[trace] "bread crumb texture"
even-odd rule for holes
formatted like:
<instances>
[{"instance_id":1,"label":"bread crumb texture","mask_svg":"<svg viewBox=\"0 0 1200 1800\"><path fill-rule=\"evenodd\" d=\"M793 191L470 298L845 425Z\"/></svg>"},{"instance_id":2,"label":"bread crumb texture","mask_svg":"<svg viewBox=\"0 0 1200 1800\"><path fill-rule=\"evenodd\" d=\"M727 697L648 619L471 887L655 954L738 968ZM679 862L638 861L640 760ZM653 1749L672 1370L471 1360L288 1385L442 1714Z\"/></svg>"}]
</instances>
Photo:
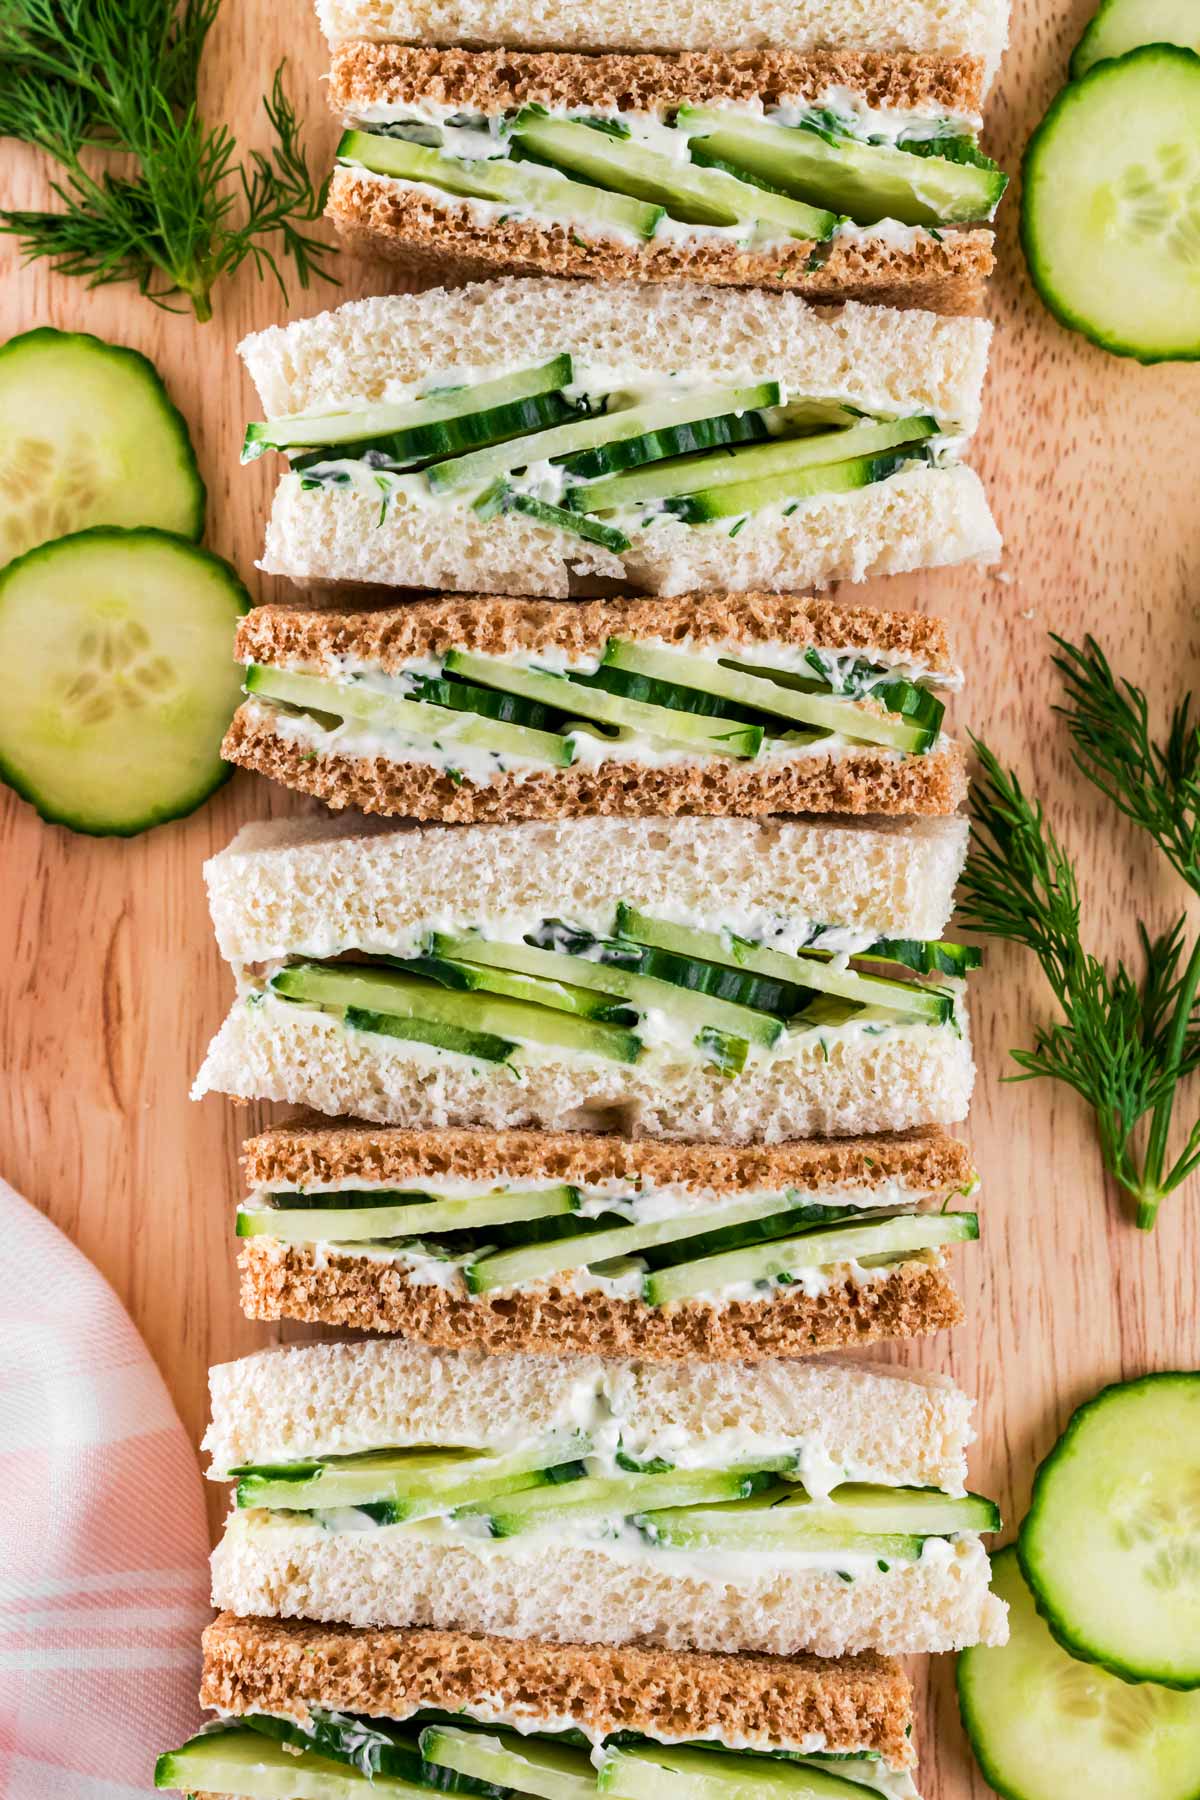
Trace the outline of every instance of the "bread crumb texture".
<instances>
[{"instance_id":1,"label":"bread crumb texture","mask_svg":"<svg viewBox=\"0 0 1200 1800\"><path fill-rule=\"evenodd\" d=\"M1007 0L896 0L884 10L870 0L656 0L649 7L640 0L596 0L582 8L577 0L317 0L320 24L330 42L363 38L433 46L468 46L591 51L605 49L664 50L779 50L804 53L835 48L982 57L989 80L1008 40Z\"/></svg>"},{"instance_id":2,"label":"bread crumb texture","mask_svg":"<svg viewBox=\"0 0 1200 1800\"><path fill-rule=\"evenodd\" d=\"M845 1582L835 1570L769 1567L731 1579L669 1555L626 1562L583 1544L512 1540L503 1558L469 1541L449 1543L406 1536L398 1529L336 1533L248 1513L233 1516L212 1559L214 1605L238 1614L294 1617L364 1626L407 1625L572 1643L627 1644L789 1656L803 1651L831 1657L871 1650L890 1655L928 1654L1006 1641L1006 1607L988 1591L989 1565L982 1543L973 1537L956 1540L948 1556L892 1563L887 1571Z\"/></svg>"},{"instance_id":3,"label":"bread crumb texture","mask_svg":"<svg viewBox=\"0 0 1200 1800\"><path fill-rule=\"evenodd\" d=\"M560 1352L579 1350L610 1356L640 1356L671 1361L699 1357L737 1361L800 1356L897 1339L927 1336L961 1323L965 1313L948 1274L940 1263L923 1260L904 1262L869 1284L846 1281L817 1296L783 1288L767 1300L689 1301L661 1308L592 1291L576 1293L553 1284L476 1298L430 1285L409 1283L401 1269L367 1258L255 1237L241 1249L241 1301L246 1317L263 1320L291 1319L402 1335L433 1346L455 1349L479 1345L490 1351Z\"/></svg>"},{"instance_id":4,"label":"bread crumb texture","mask_svg":"<svg viewBox=\"0 0 1200 1800\"><path fill-rule=\"evenodd\" d=\"M365 1630L287 1620L247 1619L225 1613L203 1633L204 1669L201 1704L228 1713L266 1712L308 1722L310 1707L402 1720L420 1709L498 1715L535 1725L548 1718L568 1718L594 1738L629 1731L669 1741L713 1733L763 1750L802 1746L818 1734L832 1750L876 1752L893 1767L913 1766L911 1686L899 1666L869 1653L832 1663L806 1655L789 1659L661 1651L639 1646L558 1645L427 1629Z\"/></svg>"},{"instance_id":5,"label":"bread crumb texture","mask_svg":"<svg viewBox=\"0 0 1200 1800\"><path fill-rule=\"evenodd\" d=\"M516 218L481 220L468 202L343 165L333 172L326 210L345 247L358 256L402 263L408 272L429 280L480 280L496 274L666 282L692 281L733 288L766 286L824 303L838 300L916 308L948 315L977 315L981 310L984 284L994 267L993 233L983 226L934 235L918 231L908 243L841 235L826 248L793 237L757 251L716 239L684 243L659 238L635 245L602 236L584 237L568 223Z\"/></svg>"},{"instance_id":6,"label":"bread crumb texture","mask_svg":"<svg viewBox=\"0 0 1200 1800\"><path fill-rule=\"evenodd\" d=\"M948 1378L930 1372L830 1357L737 1364L711 1359L669 1364L645 1358L608 1359L586 1352L562 1354L485 1353L480 1346L450 1351L393 1338L305 1345L265 1351L210 1369L211 1422L204 1440L215 1479L238 1464L279 1462L440 1442L484 1449L509 1448L515 1437L578 1430L580 1394L599 1395L631 1447L681 1436L719 1456L729 1431L814 1445L861 1481L964 1491L973 1404Z\"/></svg>"},{"instance_id":7,"label":"bread crumb texture","mask_svg":"<svg viewBox=\"0 0 1200 1800\"><path fill-rule=\"evenodd\" d=\"M463 929L492 919L495 933L552 915L608 932L618 903L633 896L642 910L672 918L724 919L736 928L773 916L860 928L878 935L938 939L950 919L956 882L966 853L968 828L964 817L896 821L704 818L672 820L590 818L463 828L437 825L383 826L377 822L323 817L252 824L204 866L211 912L222 954L235 965L262 962L289 955L330 956L349 949L388 952L436 922L439 929Z\"/></svg>"}]
</instances>

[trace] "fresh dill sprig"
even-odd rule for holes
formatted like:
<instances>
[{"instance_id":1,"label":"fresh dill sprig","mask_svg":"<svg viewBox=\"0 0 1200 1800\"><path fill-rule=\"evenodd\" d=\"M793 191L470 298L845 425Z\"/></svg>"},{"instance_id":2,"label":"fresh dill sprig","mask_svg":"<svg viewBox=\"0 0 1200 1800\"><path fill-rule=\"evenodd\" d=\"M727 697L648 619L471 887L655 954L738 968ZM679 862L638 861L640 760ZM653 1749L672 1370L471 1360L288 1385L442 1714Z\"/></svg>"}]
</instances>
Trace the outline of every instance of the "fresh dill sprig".
<instances>
[{"instance_id":1,"label":"fresh dill sprig","mask_svg":"<svg viewBox=\"0 0 1200 1800\"><path fill-rule=\"evenodd\" d=\"M1154 938L1140 921L1137 927L1144 968L1141 980L1120 960L1113 969L1083 947L1077 871L1038 804L984 744L974 739L981 772L972 785L972 839L963 882L965 922L972 928L1034 951L1064 1016L1061 1021L1036 1029L1034 1049L1010 1052L1023 1073L1011 1079L1051 1078L1071 1086L1095 1112L1104 1163L1118 1184L1137 1200L1137 1225L1152 1228L1160 1202L1200 1165L1200 1120L1168 1169L1165 1156L1179 1081L1200 1066L1196 1010L1200 973L1200 939L1185 960L1185 918ZM1128 817L1150 833L1185 880L1200 893L1200 735L1190 721L1190 696L1175 709L1165 747L1150 737L1148 704L1140 689L1115 679L1099 646L1089 636L1081 649L1055 637L1067 701L1056 709L1066 720L1080 769Z\"/></svg>"},{"instance_id":2,"label":"fresh dill sprig","mask_svg":"<svg viewBox=\"0 0 1200 1800\"><path fill-rule=\"evenodd\" d=\"M1132 821L1150 833L1186 883L1200 895L1200 728L1191 719L1192 695L1188 693L1173 710L1165 745L1155 744L1150 735L1148 703L1144 692L1131 683L1115 678L1099 645L1088 635L1081 649L1052 633L1059 654L1052 659L1064 683L1067 703L1054 709L1066 720L1079 769Z\"/></svg>"},{"instance_id":3,"label":"fresh dill sprig","mask_svg":"<svg viewBox=\"0 0 1200 1800\"><path fill-rule=\"evenodd\" d=\"M326 187L314 181L303 150L297 117L285 93L281 63L264 106L275 136L271 151L252 150L244 160L227 125L207 126L196 109L199 64L220 0L0 0L0 134L39 148L60 166L52 185L59 211L0 210L0 229L17 237L25 259L48 258L60 272L85 278L91 286L131 280L145 296L169 309L177 295L190 304L199 320L210 319L212 287L248 260L285 289L280 259L290 262L302 287L315 277L332 279L321 265L331 247L304 229L322 217Z\"/></svg>"}]
</instances>

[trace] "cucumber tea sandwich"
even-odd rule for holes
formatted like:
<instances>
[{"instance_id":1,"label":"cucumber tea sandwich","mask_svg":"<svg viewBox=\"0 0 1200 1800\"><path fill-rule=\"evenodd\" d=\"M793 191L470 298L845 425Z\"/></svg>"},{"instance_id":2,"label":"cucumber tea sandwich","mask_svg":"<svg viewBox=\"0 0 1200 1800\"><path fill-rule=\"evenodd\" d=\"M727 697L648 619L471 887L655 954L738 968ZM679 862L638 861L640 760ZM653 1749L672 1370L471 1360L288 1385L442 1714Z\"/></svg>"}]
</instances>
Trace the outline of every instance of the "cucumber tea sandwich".
<instances>
[{"instance_id":1,"label":"cucumber tea sandwich","mask_svg":"<svg viewBox=\"0 0 1200 1800\"><path fill-rule=\"evenodd\" d=\"M952 1205L976 1185L967 1148L934 1129L889 1137L801 1142L773 1149L658 1144L609 1136L451 1130L423 1132L299 1123L269 1131L245 1144L243 1161L249 1192L237 1212L244 1311L253 1319L295 1319L386 1332L438 1347L754 1361L930 1333L959 1322L963 1313L945 1266L946 1248L977 1237L976 1215Z\"/></svg>"},{"instance_id":2,"label":"cucumber tea sandwich","mask_svg":"<svg viewBox=\"0 0 1200 1800\"><path fill-rule=\"evenodd\" d=\"M684 1364L434 1350L395 1339L268 1351L212 1370L211 1476L236 1481L233 1509L212 1562L214 1604L239 1616L292 1617L364 1627L424 1627L571 1644L585 1642L775 1655L931 1652L1005 1640L1006 1608L991 1595L982 1535L999 1529L996 1506L964 1488L970 1404L944 1377L826 1361Z\"/></svg>"},{"instance_id":3,"label":"cucumber tea sandwich","mask_svg":"<svg viewBox=\"0 0 1200 1800\"><path fill-rule=\"evenodd\" d=\"M348 246L435 274L515 272L793 288L811 298L858 298L962 312L976 307L993 262L990 223L1007 182L1000 169L977 148L984 63L976 58L780 52L593 55L431 49L356 41L335 50L329 102L345 123L327 209Z\"/></svg>"},{"instance_id":4,"label":"cucumber tea sandwich","mask_svg":"<svg viewBox=\"0 0 1200 1800\"><path fill-rule=\"evenodd\" d=\"M696 596L680 601L544 602L489 598L414 603L388 610L342 614L318 607L258 606L239 626L236 654L245 666L245 697L222 746L226 758L342 808L445 822L560 818L587 814L784 813L952 814L966 797L963 749L943 733L944 697L961 683L942 624L920 616L755 594Z\"/></svg>"},{"instance_id":5,"label":"cucumber tea sandwich","mask_svg":"<svg viewBox=\"0 0 1200 1800\"><path fill-rule=\"evenodd\" d=\"M325 315L254 334L240 348L269 417L248 427L243 460L278 450L292 460L276 491L262 567L297 580L558 598L614 580L650 594L759 590L804 591L831 581L997 557L1000 542L977 476L957 456L977 424L990 330L985 321L858 306L819 312L792 293L504 277L488 284L357 301Z\"/></svg>"},{"instance_id":6,"label":"cucumber tea sandwich","mask_svg":"<svg viewBox=\"0 0 1200 1800\"><path fill-rule=\"evenodd\" d=\"M630 1135L739 1144L890 1131L963 1119L974 1079L962 979L977 953L942 939L966 845L965 819L828 823L798 819L591 819L505 825L380 827L329 818L249 826L205 868L218 943L238 976L239 996L211 1047L193 1092L290 1101L326 1114L421 1129L451 1125L622 1130Z\"/></svg>"},{"instance_id":7,"label":"cucumber tea sandwich","mask_svg":"<svg viewBox=\"0 0 1200 1800\"><path fill-rule=\"evenodd\" d=\"M270 1800L415 1800L434 1795L549 1796L551 1800L748 1800L917 1800L911 1686L897 1664L870 1653L834 1661L526 1641L422 1628L356 1628L222 1614L205 1632L201 1703L219 1713L219 1721L158 1762L155 1786Z\"/></svg>"}]
</instances>

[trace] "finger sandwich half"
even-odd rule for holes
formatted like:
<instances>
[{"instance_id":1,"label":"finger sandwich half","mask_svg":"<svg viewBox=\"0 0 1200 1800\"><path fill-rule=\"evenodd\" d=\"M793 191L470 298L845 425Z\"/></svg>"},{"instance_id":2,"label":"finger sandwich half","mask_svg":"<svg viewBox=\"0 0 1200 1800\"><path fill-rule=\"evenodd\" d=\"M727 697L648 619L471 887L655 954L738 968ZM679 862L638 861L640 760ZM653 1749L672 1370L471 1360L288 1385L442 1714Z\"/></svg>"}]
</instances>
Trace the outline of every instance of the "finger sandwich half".
<instances>
[{"instance_id":1,"label":"finger sandwich half","mask_svg":"<svg viewBox=\"0 0 1200 1800\"><path fill-rule=\"evenodd\" d=\"M327 209L349 247L428 273L485 276L500 271L794 289L810 298L852 298L960 312L975 309L993 262L991 223L1006 177L978 148L983 63L980 59L818 52L587 55L547 52L440 50L358 41L335 50L328 99L345 123Z\"/></svg>"},{"instance_id":2,"label":"finger sandwich half","mask_svg":"<svg viewBox=\"0 0 1200 1800\"><path fill-rule=\"evenodd\" d=\"M242 1800L279 1800L281 1790L301 1800L421 1800L422 1795L453 1793L623 1800L801 1800L917 1800L911 1684L896 1663L869 1653L832 1661L805 1655L789 1658L509 1640L482 1634L415 1628L356 1628L223 1614L205 1632L201 1704L218 1710L221 1720L157 1763L156 1787L236 1794Z\"/></svg>"},{"instance_id":3,"label":"finger sandwich half","mask_svg":"<svg viewBox=\"0 0 1200 1800\"><path fill-rule=\"evenodd\" d=\"M943 732L944 695L961 684L942 624L920 616L758 594L698 596L679 601L544 602L489 598L428 602L366 613L261 605L240 622L236 654L246 667L246 697L222 745L225 758L341 808L444 822L562 818L590 814L767 813L951 814L967 793L963 750Z\"/></svg>"},{"instance_id":4,"label":"finger sandwich half","mask_svg":"<svg viewBox=\"0 0 1200 1800\"><path fill-rule=\"evenodd\" d=\"M997 557L1000 542L978 479L957 457L977 424L990 330L985 321L850 305L833 312L812 309L797 295L742 290L504 277L487 284L352 302L337 311L253 335L240 348L268 416L247 428L244 459L282 450L293 460L275 492L263 568L301 581L561 598L613 582L656 596L711 591L806 591L831 581Z\"/></svg>"},{"instance_id":5,"label":"finger sandwich half","mask_svg":"<svg viewBox=\"0 0 1200 1800\"><path fill-rule=\"evenodd\" d=\"M965 1116L973 1077L962 977L976 953L941 941L965 849L965 820L828 824L800 819L581 819L548 824L379 828L329 819L247 827L205 870L218 943L239 977L239 997L210 1050L193 1092L290 1101L326 1113L421 1129L448 1125L623 1130L630 1135L740 1144L951 1123Z\"/></svg>"},{"instance_id":6,"label":"finger sandwich half","mask_svg":"<svg viewBox=\"0 0 1200 1800\"><path fill-rule=\"evenodd\" d=\"M591 1642L776 1655L931 1652L1005 1639L1005 1607L992 1596L982 1536L999 1528L997 1508L963 1486L970 1403L938 1376L827 1362L663 1364L440 1351L387 1340L266 1352L212 1370L212 1424L206 1440L215 1479L236 1479L235 1504L212 1562L214 1604L242 1616L295 1617L367 1627L419 1626L563 1643Z\"/></svg>"},{"instance_id":7,"label":"finger sandwich half","mask_svg":"<svg viewBox=\"0 0 1200 1800\"><path fill-rule=\"evenodd\" d=\"M247 1142L242 1156L249 1192L237 1212L243 1307L250 1318L295 1319L399 1334L436 1347L654 1358L758 1361L934 1332L959 1321L962 1311L944 1262L947 1247L972 1241L978 1230L975 1214L953 1205L975 1187L969 1152L939 1131L739 1150L577 1134L336 1128L314 1123L279 1127Z\"/></svg>"}]
</instances>

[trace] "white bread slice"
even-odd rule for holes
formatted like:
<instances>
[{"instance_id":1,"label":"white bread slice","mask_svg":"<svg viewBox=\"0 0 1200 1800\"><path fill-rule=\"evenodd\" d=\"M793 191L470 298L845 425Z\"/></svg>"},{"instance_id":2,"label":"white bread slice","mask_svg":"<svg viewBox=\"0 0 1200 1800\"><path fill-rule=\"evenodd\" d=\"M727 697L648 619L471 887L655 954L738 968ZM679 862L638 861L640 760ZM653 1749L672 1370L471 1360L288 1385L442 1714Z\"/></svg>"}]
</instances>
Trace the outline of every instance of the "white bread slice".
<instances>
[{"instance_id":1,"label":"white bread slice","mask_svg":"<svg viewBox=\"0 0 1200 1800\"><path fill-rule=\"evenodd\" d=\"M757 1439L774 1451L782 1440L804 1448L811 1467L841 1469L847 1478L888 1485L928 1486L963 1493L973 1404L947 1377L928 1372L838 1359L672 1364L564 1356L438 1351L396 1339L271 1349L210 1369L212 1420L202 1445L212 1458L214 1479L244 1462L278 1462L443 1441L499 1451L531 1433L578 1429L602 1417L630 1451L687 1440L710 1460L719 1458L723 1433L738 1433L744 1456Z\"/></svg>"},{"instance_id":2,"label":"white bread slice","mask_svg":"<svg viewBox=\"0 0 1200 1800\"><path fill-rule=\"evenodd\" d=\"M967 850L968 824L960 816L909 821L814 821L792 818L591 819L507 825L407 827L340 818L291 819L248 825L205 868L210 909L221 953L234 965L266 962L290 955L328 957L349 949L388 953L407 948L422 931L475 925L485 917L510 930L555 915L606 933L621 898L679 922L713 920L747 933L768 917L781 915L931 941L941 936L953 910L953 891Z\"/></svg>"},{"instance_id":3,"label":"white bread slice","mask_svg":"<svg viewBox=\"0 0 1200 1800\"><path fill-rule=\"evenodd\" d=\"M902 1025L872 1037L850 1025L786 1037L774 1051L752 1055L737 1078L725 1077L711 1064L661 1045L647 1050L634 1065L522 1046L519 1071L504 1064L483 1064L370 1032L350 1030L331 1015L251 993L237 1001L211 1045L191 1093L195 1100L216 1091L241 1100L283 1100L324 1113L413 1128L469 1125L493 1129L620 1130L631 1136L737 1144L903 1130L925 1124L952 1125L966 1118L974 1073L965 1009L959 1008L960 1034L945 1026Z\"/></svg>"},{"instance_id":4,"label":"white bread slice","mask_svg":"<svg viewBox=\"0 0 1200 1800\"><path fill-rule=\"evenodd\" d=\"M836 1656L868 1649L903 1656L1006 1641L1006 1606L988 1591L989 1562L978 1537L930 1541L919 1561L858 1568L849 1583L834 1569L813 1569L745 1555L732 1559L653 1551L628 1557L583 1543L551 1539L470 1540L408 1525L337 1533L282 1515L234 1514L212 1558L213 1604L239 1614L296 1617L360 1625L418 1625L562 1642L649 1643L668 1648Z\"/></svg>"},{"instance_id":5,"label":"white bread slice","mask_svg":"<svg viewBox=\"0 0 1200 1800\"><path fill-rule=\"evenodd\" d=\"M888 416L931 413L968 436L976 429L992 328L986 321L852 304L818 309L789 294L510 277L486 283L358 300L317 316L253 333L238 346L268 416L336 410L391 398L399 387L459 368L525 368L565 351L593 365L664 372L684 370L714 383L780 380L793 392L837 398ZM504 587L480 586L478 592L505 592Z\"/></svg>"},{"instance_id":6,"label":"white bread slice","mask_svg":"<svg viewBox=\"0 0 1200 1800\"><path fill-rule=\"evenodd\" d=\"M983 320L849 304L839 309L815 308L786 293L511 277L460 288L370 299L247 338L239 347L269 415L342 409L377 401L435 372L448 382L468 368L526 366L567 349L582 362L626 370L681 370L714 383L780 379L790 391L840 398L866 411L894 417L928 413L965 438L977 425L991 328ZM280 480L268 529L263 568L300 580L566 597L575 585L610 579L665 596L708 589L802 591L833 581L999 556L1000 541L978 478L965 466L916 467L853 493L812 497L786 517L777 509L750 516L733 537L727 520L694 527L668 515L629 530L630 548L620 555L515 514L483 521L468 507L419 506L398 490L382 513L378 495L356 487L304 489L296 472Z\"/></svg>"},{"instance_id":7,"label":"white bread slice","mask_svg":"<svg viewBox=\"0 0 1200 1800\"><path fill-rule=\"evenodd\" d=\"M585 7L576 0L316 0L321 27L332 42L360 38L430 45L588 50L606 49L677 50L785 49L800 52L828 48L925 51L984 57L990 78L1008 41L1008 0L895 0L885 8L864 0L653 0L593 0Z\"/></svg>"},{"instance_id":8,"label":"white bread slice","mask_svg":"<svg viewBox=\"0 0 1200 1800\"><path fill-rule=\"evenodd\" d=\"M381 523L379 497L357 488L303 489L298 474L285 473L275 493L260 567L270 574L331 585L470 593L490 589L520 595L565 598L615 580L644 593L669 597L717 587L733 592L759 588L805 593L831 584L1000 557L1001 543L979 478L971 468L959 465L943 468L917 466L851 493L813 496L784 518L777 511L750 515L735 538L726 521L691 526L671 516L657 514L652 528L629 528L630 548L620 555L511 512L483 522L468 506L449 511L391 503Z\"/></svg>"}]
</instances>

